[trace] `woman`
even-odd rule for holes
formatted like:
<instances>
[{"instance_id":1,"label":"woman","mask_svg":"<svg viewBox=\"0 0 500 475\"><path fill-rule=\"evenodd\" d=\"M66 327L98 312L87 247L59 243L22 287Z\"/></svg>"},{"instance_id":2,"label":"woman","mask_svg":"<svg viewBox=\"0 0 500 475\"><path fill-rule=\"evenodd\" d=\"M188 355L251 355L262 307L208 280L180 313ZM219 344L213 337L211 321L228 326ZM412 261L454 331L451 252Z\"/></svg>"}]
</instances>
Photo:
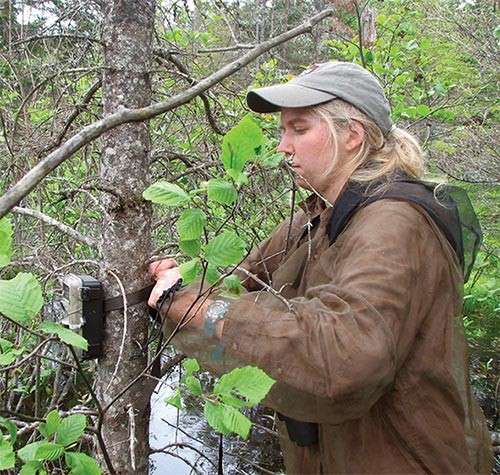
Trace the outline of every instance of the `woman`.
<instances>
[{"instance_id":1,"label":"woman","mask_svg":"<svg viewBox=\"0 0 500 475\"><path fill-rule=\"evenodd\" d=\"M282 138L277 150L285 154L300 186L312 192L290 224L287 220L243 262L247 294L230 303L213 297L191 308L198 292L190 287L176 294L165 320L178 321L188 312L191 326L201 334L216 335L228 355L258 366L277 381L265 402L280 413L280 432L287 473L350 473L363 474L440 473L490 473L490 458L487 432L482 414L469 391L464 338L460 332L461 292L466 264L455 208L434 198L438 190L418 181L424 171L421 152L415 139L391 123L389 104L377 80L356 64L332 62L314 66L286 84L250 91L246 101L255 112L281 112ZM157 283L149 302L154 307L160 294L180 278L175 262L167 260L151 267Z\"/></svg>"}]
</instances>

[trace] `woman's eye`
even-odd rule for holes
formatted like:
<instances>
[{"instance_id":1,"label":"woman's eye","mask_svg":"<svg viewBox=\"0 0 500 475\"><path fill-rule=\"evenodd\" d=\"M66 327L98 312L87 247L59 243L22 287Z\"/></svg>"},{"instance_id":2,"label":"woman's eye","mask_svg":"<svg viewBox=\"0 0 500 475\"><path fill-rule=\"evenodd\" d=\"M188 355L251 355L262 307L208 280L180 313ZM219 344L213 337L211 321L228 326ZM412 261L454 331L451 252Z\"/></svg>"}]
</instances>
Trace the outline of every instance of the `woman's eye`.
<instances>
[{"instance_id":1,"label":"woman's eye","mask_svg":"<svg viewBox=\"0 0 500 475\"><path fill-rule=\"evenodd\" d=\"M294 131L295 133L300 134L304 133L308 130L305 128L295 128Z\"/></svg>"}]
</instances>

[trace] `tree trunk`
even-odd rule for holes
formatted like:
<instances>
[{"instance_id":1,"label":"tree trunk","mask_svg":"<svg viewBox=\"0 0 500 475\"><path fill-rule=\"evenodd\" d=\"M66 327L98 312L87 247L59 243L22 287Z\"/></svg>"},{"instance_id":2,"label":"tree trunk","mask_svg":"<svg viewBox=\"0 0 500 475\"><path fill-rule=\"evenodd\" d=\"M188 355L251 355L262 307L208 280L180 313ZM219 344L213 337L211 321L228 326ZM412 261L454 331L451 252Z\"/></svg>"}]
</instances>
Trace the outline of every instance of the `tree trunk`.
<instances>
[{"instance_id":1,"label":"tree trunk","mask_svg":"<svg viewBox=\"0 0 500 475\"><path fill-rule=\"evenodd\" d=\"M149 181L149 155L150 143L147 123L130 123L118 127L104 134L101 161L101 185L111 191L104 196L105 215L100 247L106 272L104 277L107 297L121 294L118 279L128 294L149 284L145 264L151 252L151 207L141 196ZM151 97L150 69L155 5L155 0L113 0L109 4L103 36L104 45L103 107L105 116L121 107L135 108L149 105ZM107 313L104 353L98 368L98 396L103 406L107 404L147 366L147 351L140 351L146 345L148 321L145 303L120 311ZM103 437L114 468L118 474L147 473L148 459L149 400L153 387L149 379L142 378L115 403L106 414L103 426Z\"/></svg>"},{"instance_id":2,"label":"tree trunk","mask_svg":"<svg viewBox=\"0 0 500 475\"><path fill-rule=\"evenodd\" d=\"M14 17L13 12L13 0L0 0L0 36L2 39L4 44L10 47L12 31L12 22Z\"/></svg>"}]
</instances>

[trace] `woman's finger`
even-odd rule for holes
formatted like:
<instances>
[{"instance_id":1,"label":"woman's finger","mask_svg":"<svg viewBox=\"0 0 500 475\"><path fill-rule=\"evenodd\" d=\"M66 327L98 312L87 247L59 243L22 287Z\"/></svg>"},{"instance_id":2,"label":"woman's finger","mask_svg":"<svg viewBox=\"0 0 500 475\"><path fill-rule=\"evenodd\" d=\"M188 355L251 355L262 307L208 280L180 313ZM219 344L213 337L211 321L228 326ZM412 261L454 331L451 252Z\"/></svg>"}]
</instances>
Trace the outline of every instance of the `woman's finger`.
<instances>
[{"instance_id":1,"label":"woman's finger","mask_svg":"<svg viewBox=\"0 0 500 475\"><path fill-rule=\"evenodd\" d=\"M159 272L170 269L174 267L177 267L177 262L173 259L167 258L169 259L164 259L157 261L154 262L150 264L148 269L150 274L154 277L158 275Z\"/></svg>"},{"instance_id":2,"label":"woman's finger","mask_svg":"<svg viewBox=\"0 0 500 475\"><path fill-rule=\"evenodd\" d=\"M180 271L179 267L175 267L164 270L160 270L156 272L155 276L156 280L173 280L174 282L180 278Z\"/></svg>"},{"instance_id":3,"label":"woman's finger","mask_svg":"<svg viewBox=\"0 0 500 475\"><path fill-rule=\"evenodd\" d=\"M161 273L161 277L158 279L156 284L151 292L150 296L148 300L148 305L155 308L158 300L164 291L174 286L181 277L180 273L177 267L170 269L165 271Z\"/></svg>"}]
</instances>

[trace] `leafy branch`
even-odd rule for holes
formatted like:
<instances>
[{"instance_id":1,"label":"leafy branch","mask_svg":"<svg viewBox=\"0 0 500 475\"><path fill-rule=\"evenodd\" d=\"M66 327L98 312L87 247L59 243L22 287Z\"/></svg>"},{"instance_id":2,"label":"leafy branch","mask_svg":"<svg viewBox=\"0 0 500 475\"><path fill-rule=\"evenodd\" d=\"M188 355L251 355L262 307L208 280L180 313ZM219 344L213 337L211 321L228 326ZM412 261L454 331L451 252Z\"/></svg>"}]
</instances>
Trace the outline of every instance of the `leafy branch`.
<instances>
[{"instance_id":1,"label":"leafy branch","mask_svg":"<svg viewBox=\"0 0 500 475\"><path fill-rule=\"evenodd\" d=\"M204 404L204 414L209 425L224 436L234 432L246 440L248 438L252 424L250 420L240 411L245 408L250 408L258 404L267 394L275 381L260 369L256 367L248 366L237 368L222 376L217 382L210 393L204 392L199 378L194 374L201 370L198 362L191 358L183 361L184 374L180 382L180 386L165 402L179 409L183 408L182 393L188 393L193 396L201 398Z\"/></svg>"}]
</instances>

